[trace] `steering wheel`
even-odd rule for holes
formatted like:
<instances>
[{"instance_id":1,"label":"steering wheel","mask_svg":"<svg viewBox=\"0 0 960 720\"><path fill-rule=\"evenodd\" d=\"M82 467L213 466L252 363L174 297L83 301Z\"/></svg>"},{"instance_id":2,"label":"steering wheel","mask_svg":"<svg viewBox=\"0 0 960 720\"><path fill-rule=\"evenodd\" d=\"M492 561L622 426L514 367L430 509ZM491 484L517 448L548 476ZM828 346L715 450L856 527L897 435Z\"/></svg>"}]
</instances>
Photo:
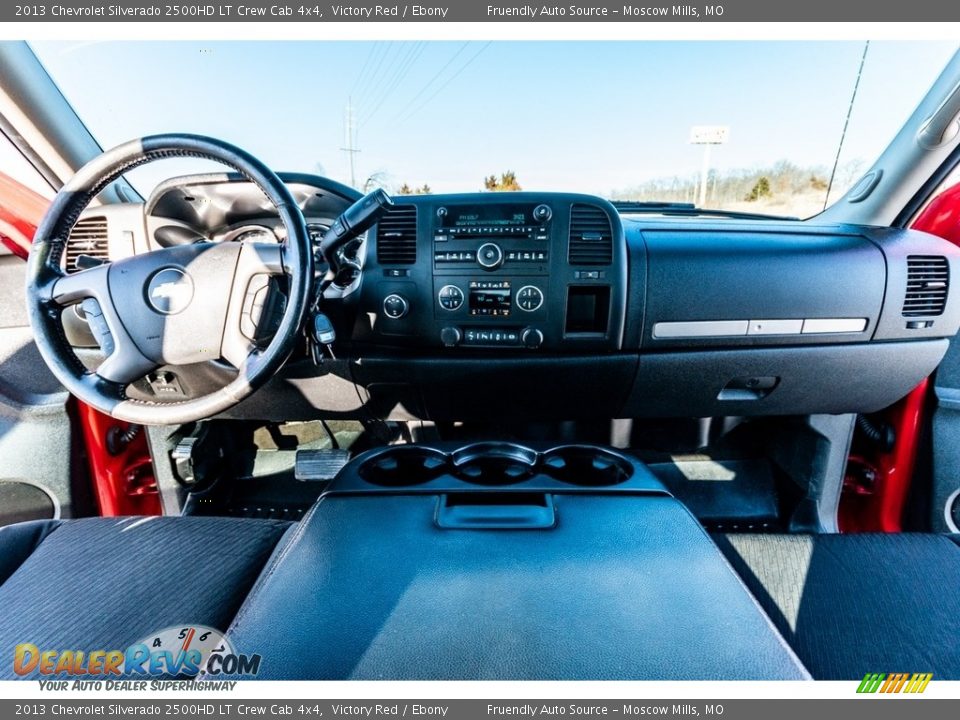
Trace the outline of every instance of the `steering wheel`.
<instances>
[{"instance_id":1,"label":"steering wheel","mask_svg":"<svg viewBox=\"0 0 960 720\"><path fill-rule=\"evenodd\" d=\"M241 149L209 137L167 133L131 141L102 154L81 168L56 196L35 234L27 271L27 305L36 344L55 377L80 400L117 419L140 424L178 424L206 418L230 408L258 388L276 372L294 348L309 302L314 275L311 241L301 211L283 182L265 165ZM258 186L276 209L287 235L282 244L246 242L202 243L165 248L66 274L61 268L61 259L71 230L85 207L107 186L132 168L160 159L181 157L208 159L230 166ZM127 386L162 366L177 366L224 359L238 370L236 379L202 397L163 402L128 397ZM64 309L81 302L85 315L107 358L92 372L85 367L68 342L60 319ZM268 284L284 277L286 301L271 320L276 332L263 348L251 338L254 308L262 308Z\"/></svg>"}]
</instances>

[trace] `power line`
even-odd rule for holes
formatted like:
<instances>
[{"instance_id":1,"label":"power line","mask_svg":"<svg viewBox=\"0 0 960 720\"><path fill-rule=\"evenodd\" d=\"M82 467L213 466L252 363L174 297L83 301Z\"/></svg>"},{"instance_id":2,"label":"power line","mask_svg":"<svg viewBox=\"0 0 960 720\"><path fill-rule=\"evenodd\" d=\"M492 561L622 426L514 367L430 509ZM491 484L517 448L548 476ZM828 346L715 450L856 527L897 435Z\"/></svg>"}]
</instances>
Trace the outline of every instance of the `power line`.
<instances>
[{"instance_id":1,"label":"power line","mask_svg":"<svg viewBox=\"0 0 960 720\"><path fill-rule=\"evenodd\" d=\"M408 102L397 114L397 116L403 115L409 108L413 106L417 99L421 97L430 87L446 70L469 45L469 42L465 42L461 46L448 60L427 82Z\"/></svg>"},{"instance_id":2,"label":"power line","mask_svg":"<svg viewBox=\"0 0 960 720\"><path fill-rule=\"evenodd\" d=\"M365 104L365 108L374 108L366 113L359 125L367 123L367 118L377 111L388 96L392 93L396 86L396 81L407 68L412 58L419 47L420 43L413 43L400 50L387 66L374 84L370 86L368 93L368 100Z\"/></svg>"},{"instance_id":3,"label":"power line","mask_svg":"<svg viewBox=\"0 0 960 720\"><path fill-rule=\"evenodd\" d=\"M403 47L397 47L393 41L386 43L383 53L378 57L377 62L368 75L360 92L361 97L364 101L371 95L376 96L383 84L384 77L390 73L396 62L403 52Z\"/></svg>"},{"instance_id":4,"label":"power line","mask_svg":"<svg viewBox=\"0 0 960 720\"><path fill-rule=\"evenodd\" d=\"M379 89L384 83L383 77L398 77L397 67L392 73L385 71L382 76L380 70L398 62L402 69L418 45L416 43L405 54L398 48L394 53L396 46L393 40L372 48L364 65L370 69L365 75L362 70L357 80L355 89L362 95ZM345 112L345 143L341 150L349 154L351 185L356 187L356 157L360 150L357 146L357 133L360 128L355 106L352 100L353 94L350 94ZM384 102L382 98L377 107Z\"/></svg>"},{"instance_id":5,"label":"power line","mask_svg":"<svg viewBox=\"0 0 960 720\"><path fill-rule=\"evenodd\" d=\"M358 87L355 96L362 98L368 91L372 83L376 83L381 68L393 49L394 41L389 41L380 45L380 51L375 60L372 60L371 69L364 79L362 83L358 83Z\"/></svg>"},{"instance_id":6,"label":"power line","mask_svg":"<svg viewBox=\"0 0 960 720\"><path fill-rule=\"evenodd\" d=\"M412 68L419 59L426 47L426 42L421 42L414 45L404 59L398 62L397 68L392 76L386 81L387 86L380 99L369 113L360 121L359 126L363 127L373 118L385 102L402 83Z\"/></svg>"},{"instance_id":7,"label":"power line","mask_svg":"<svg viewBox=\"0 0 960 720\"><path fill-rule=\"evenodd\" d=\"M406 121L414 116L434 98L448 86L474 62L492 43L492 41L488 41L473 55L449 78L433 93L425 100L413 110L397 120L398 124Z\"/></svg>"},{"instance_id":8,"label":"power line","mask_svg":"<svg viewBox=\"0 0 960 720\"><path fill-rule=\"evenodd\" d=\"M364 101L360 107L374 108L368 112L362 113L357 123L358 130L366 125L373 116L392 94L405 77L413 63L425 47L425 42L407 43L399 43L392 57L384 56L383 61L378 68L383 67L382 71L370 77L366 87Z\"/></svg>"},{"instance_id":9,"label":"power line","mask_svg":"<svg viewBox=\"0 0 960 720\"><path fill-rule=\"evenodd\" d=\"M351 96L356 94L357 87L365 76L366 71L370 65L372 57L375 55L381 44L381 41L377 41L372 44L360 71L354 81L351 92Z\"/></svg>"},{"instance_id":10,"label":"power line","mask_svg":"<svg viewBox=\"0 0 960 720\"><path fill-rule=\"evenodd\" d=\"M385 41L376 41L373 45L366 61L351 90L351 95L358 98L360 92L367 82L370 74L374 66L379 60L380 56L385 49L387 44Z\"/></svg>"}]
</instances>

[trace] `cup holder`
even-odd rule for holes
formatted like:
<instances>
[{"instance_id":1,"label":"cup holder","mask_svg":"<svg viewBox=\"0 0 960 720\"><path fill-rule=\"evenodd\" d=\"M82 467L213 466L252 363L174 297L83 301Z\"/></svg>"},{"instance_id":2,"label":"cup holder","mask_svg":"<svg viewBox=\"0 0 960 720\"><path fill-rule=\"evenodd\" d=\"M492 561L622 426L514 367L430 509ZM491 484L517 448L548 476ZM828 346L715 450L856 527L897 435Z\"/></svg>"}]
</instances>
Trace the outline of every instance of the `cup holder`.
<instances>
[{"instance_id":1,"label":"cup holder","mask_svg":"<svg viewBox=\"0 0 960 720\"><path fill-rule=\"evenodd\" d=\"M617 485L630 479L633 474L633 466L623 457L599 447L587 445L572 445L555 448L546 453L542 458L542 465L545 472L556 480L572 485L587 487L600 487Z\"/></svg>"},{"instance_id":2,"label":"cup holder","mask_svg":"<svg viewBox=\"0 0 960 720\"><path fill-rule=\"evenodd\" d=\"M615 486L630 480L634 473L634 467L627 459L615 452L591 445L562 445L541 453L526 446L508 442L481 442L468 445L451 452L418 445L399 445L382 449L361 462L357 472L365 482L387 488L400 488L420 486L445 476L471 485L492 487L516 485L539 477L572 486L595 488Z\"/></svg>"},{"instance_id":3,"label":"cup holder","mask_svg":"<svg viewBox=\"0 0 960 720\"><path fill-rule=\"evenodd\" d=\"M363 479L370 483L386 487L408 487L422 484L442 475L447 469L448 459L445 453L429 448L411 445L407 446L400 445L391 447L380 454L365 461L359 468L359 473Z\"/></svg>"},{"instance_id":4,"label":"cup holder","mask_svg":"<svg viewBox=\"0 0 960 720\"><path fill-rule=\"evenodd\" d=\"M535 472L537 461L537 453L532 449L511 443L478 443L461 448L452 454L454 474L462 480L476 485L497 486L509 485L521 482L532 476Z\"/></svg>"}]
</instances>

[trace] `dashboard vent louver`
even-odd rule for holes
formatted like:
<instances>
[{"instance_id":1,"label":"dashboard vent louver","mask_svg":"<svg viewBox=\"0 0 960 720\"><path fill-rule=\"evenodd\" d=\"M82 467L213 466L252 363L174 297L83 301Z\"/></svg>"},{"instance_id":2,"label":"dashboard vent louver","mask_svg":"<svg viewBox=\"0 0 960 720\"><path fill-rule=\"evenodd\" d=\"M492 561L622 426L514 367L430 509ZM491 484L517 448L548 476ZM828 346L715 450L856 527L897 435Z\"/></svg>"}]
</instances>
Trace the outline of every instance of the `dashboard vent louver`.
<instances>
[{"instance_id":1,"label":"dashboard vent louver","mask_svg":"<svg viewBox=\"0 0 960 720\"><path fill-rule=\"evenodd\" d=\"M946 258L941 256L912 255L907 257L907 289L902 311L904 317L938 316L944 312L949 286L949 266Z\"/></svg>"},{"instance_id":2,"label":"dashboard vent louver","mask_svg":"<svg viewBox=\"0 0 960 720\"><path fill-rule=\"evenodd\" d=\"M380 264L393 265L411 265L416 262L417 254L417 208L413 205L398 205L389 211L379 222L377 232L377 259Z\"/></svg>"},{"instance_id":3,"label":"dashboard vent louver","mask_svg":"<svg viewBox=\"0 0 960 720\"><path fill-rule=\"evenodd\" d=\"M109 252L107 220L102 216L84 218L78 221L72 229L66 243L64 268L67 273L78 272L77 260L81 254L104 260L109 260Z\"/></svg>"},{"instance_id":4,"label":"dashboard vent louver","mask_svg":"<svg viewBox=\"0 0 960 720\"><path fill-rule=\"evenodd\" d=\"M571 265L610 265L613 258L612 226L608 216L600 207L583 204L572 204L571 209L568 260Z\"/></svg>"}]
</instances>

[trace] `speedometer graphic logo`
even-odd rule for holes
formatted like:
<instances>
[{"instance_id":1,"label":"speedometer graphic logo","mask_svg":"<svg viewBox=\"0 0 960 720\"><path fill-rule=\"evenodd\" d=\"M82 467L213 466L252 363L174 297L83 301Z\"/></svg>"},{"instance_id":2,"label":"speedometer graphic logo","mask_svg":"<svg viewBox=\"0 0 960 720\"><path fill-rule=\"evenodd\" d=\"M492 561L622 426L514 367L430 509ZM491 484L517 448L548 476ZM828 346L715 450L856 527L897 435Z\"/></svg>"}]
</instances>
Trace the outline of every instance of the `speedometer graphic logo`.
<instances>
[{"instance_id":1,"label":"speedometer graphic logo","mask_svg":"<svg viewBox=\"0 0 960 720\"><path fill-rule=\"evenodd\" d=\"M206 674L208 667L222 665L225 658L236 656L232 647L221 631L203 625L184 625L169 627L144 638L135 646L136 650L132 658L134 668L150 675L167 674L178 676L196 676Z\"/></svg>"}]
</instances>

